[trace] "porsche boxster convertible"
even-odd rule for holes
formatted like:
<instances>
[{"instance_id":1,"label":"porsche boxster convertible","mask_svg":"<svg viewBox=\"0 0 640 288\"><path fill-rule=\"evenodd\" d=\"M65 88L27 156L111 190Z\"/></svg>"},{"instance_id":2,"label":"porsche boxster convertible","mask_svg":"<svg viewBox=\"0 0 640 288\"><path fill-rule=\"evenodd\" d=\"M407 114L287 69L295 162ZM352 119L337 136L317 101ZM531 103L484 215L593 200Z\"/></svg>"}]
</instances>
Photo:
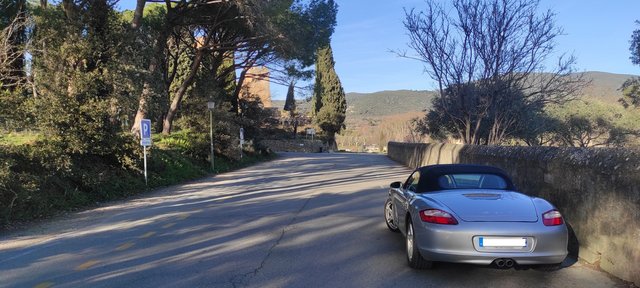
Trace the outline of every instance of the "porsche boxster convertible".
<instances>
[{"instance_id":1,"label":"porsche boxster convertible","mask_svg":"<svg viewBox=\"0 0 640 288\"><path fill-rule=\"evenodd\" d=\"M384 216L388 228L395 232L400 232L406 239L406 255L410 267L421 269L431 268L434 262L443 262L466 263L488 265L492 264L500 268L510 268L516 265L537 265L557 268L567 255L568 230L561 214L553 205L544 199L533 197L517 192L509 176L502 170L495 167L479 165L450 164L426 166L415 169L405 182L392 182L384 208Z\"/></svg>"}]
</instances>

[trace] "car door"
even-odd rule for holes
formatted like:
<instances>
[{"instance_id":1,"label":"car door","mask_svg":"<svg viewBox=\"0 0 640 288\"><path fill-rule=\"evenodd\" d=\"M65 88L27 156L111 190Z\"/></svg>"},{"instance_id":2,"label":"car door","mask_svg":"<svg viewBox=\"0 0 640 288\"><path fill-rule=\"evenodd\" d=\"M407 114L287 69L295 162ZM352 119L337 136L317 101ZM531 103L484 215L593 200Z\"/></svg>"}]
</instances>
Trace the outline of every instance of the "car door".
<instances>
[{"instance_id":1,"label":"car door","mask_svg":"<svg viewBox=\"0 0 640 288\"><path fill-rule=\"evenodd\" d=\"M416 170L411 174L400 189L394 195L394 210L396 214L395 220L397 218L398 227L405 233L406 233L405 229L406 217L410 203L415 197L415 192L416 194L420 176L420 172Z\"/></svg>"}]
</instances>

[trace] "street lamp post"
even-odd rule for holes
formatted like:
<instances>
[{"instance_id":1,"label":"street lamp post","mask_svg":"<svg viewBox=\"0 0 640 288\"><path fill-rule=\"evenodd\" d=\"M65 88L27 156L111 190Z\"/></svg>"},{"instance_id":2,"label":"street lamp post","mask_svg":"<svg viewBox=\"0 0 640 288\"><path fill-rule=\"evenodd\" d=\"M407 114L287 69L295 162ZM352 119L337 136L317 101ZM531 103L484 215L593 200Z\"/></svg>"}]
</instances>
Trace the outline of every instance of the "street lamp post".
<instances>
[{"instance_id":1,"label":"street lamp post","mask_svg":"<svg viewBox=\"0 0 640 288\"><path fill-rule=\"evenodd\" d=\"M214 169L214 150L213 129L213 111L215 107L215 103L212 101L208 101L207 106L209 111L210 125L210 154L211 170L213 173Z\"/></svg>"}]
</instances>

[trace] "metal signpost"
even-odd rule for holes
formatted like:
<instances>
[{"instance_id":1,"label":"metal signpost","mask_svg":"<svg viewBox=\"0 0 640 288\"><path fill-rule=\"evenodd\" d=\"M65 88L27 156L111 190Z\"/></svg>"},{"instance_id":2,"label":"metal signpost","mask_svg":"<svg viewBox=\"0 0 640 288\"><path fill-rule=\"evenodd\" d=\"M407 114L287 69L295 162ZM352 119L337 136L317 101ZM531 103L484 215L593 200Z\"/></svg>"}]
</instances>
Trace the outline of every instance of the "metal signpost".
<instances>
[{"instance_id":1,"label":"metal signpost","mask_svg":"<svg viewBox=\"0 0 640 288\"><path fill-rule=\"evenodd\" d=\"M311 135L311 139L313 142L313 140L315 133L315 129L313 128L307 128L306 132L308 132L305 134L310 135Z\"/></svg>"},{"instance_id":2,"label":"metal signpost","mask_svg":"<svg viewBox=\"0 0 640 288\"><path fill-rule=\"evenodd\" d=\"M240 128L240 157L242 160L243 153L242 148L243 150L244 138L244 129L242 128Z\"/></svg>"},{"instance_id":3,"label":"metal signpost","mask_svg":"<svg viewBox=\"0 0 640 288\"><path fill-rule=\"evenodd\" d=\"M213 111L215 107L215 103L212 101L207 102L207 107L209 111L210 125L210 153L211 171L214 172L214 151L213 130Z\"/></svg>"},{"instance_id":4,"label":"metal signpost","mask_svg":"<svg viewBox=\"0 0 640 288\"><path fill-rule=\"evenodd\" d=\"M148 184L147 175L147 155L146 150L147 146L151 146L152 145L151 134L151 121L148 119L141 119L140 128L140 134L141 138L140 143L143 147L144 159L144 170L145 182L146 186Z\"/></svg>"}]
</instances>

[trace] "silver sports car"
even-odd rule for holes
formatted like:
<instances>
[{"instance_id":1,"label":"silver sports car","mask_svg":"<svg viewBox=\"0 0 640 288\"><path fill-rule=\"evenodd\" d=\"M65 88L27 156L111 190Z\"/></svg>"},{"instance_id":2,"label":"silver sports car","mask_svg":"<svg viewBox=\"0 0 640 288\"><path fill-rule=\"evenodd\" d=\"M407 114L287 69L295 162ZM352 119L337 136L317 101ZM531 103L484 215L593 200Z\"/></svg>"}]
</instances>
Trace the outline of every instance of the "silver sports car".
<instances>
[{"instance_id":1,"label":"silver sports car","mask_svg":"<svg viewBox=\"0 0 640 288\"><path fill-rule=\"evenodd\" d=\"M515 265L543 264L548 268L558 266L567 256L568 231L561 214L554 206L544 199L529 196L516 192L512 182L505 172L495 167L476 165L453 164L427 166L416 169L404 183L392 182L384 209L385 220L389 229L395 232L400 231L406 238L406 252L409 265L414 268L431 268L434 261L480 264L494 264L500 268L509 268Z\"/></svg>"}]
</instances>

